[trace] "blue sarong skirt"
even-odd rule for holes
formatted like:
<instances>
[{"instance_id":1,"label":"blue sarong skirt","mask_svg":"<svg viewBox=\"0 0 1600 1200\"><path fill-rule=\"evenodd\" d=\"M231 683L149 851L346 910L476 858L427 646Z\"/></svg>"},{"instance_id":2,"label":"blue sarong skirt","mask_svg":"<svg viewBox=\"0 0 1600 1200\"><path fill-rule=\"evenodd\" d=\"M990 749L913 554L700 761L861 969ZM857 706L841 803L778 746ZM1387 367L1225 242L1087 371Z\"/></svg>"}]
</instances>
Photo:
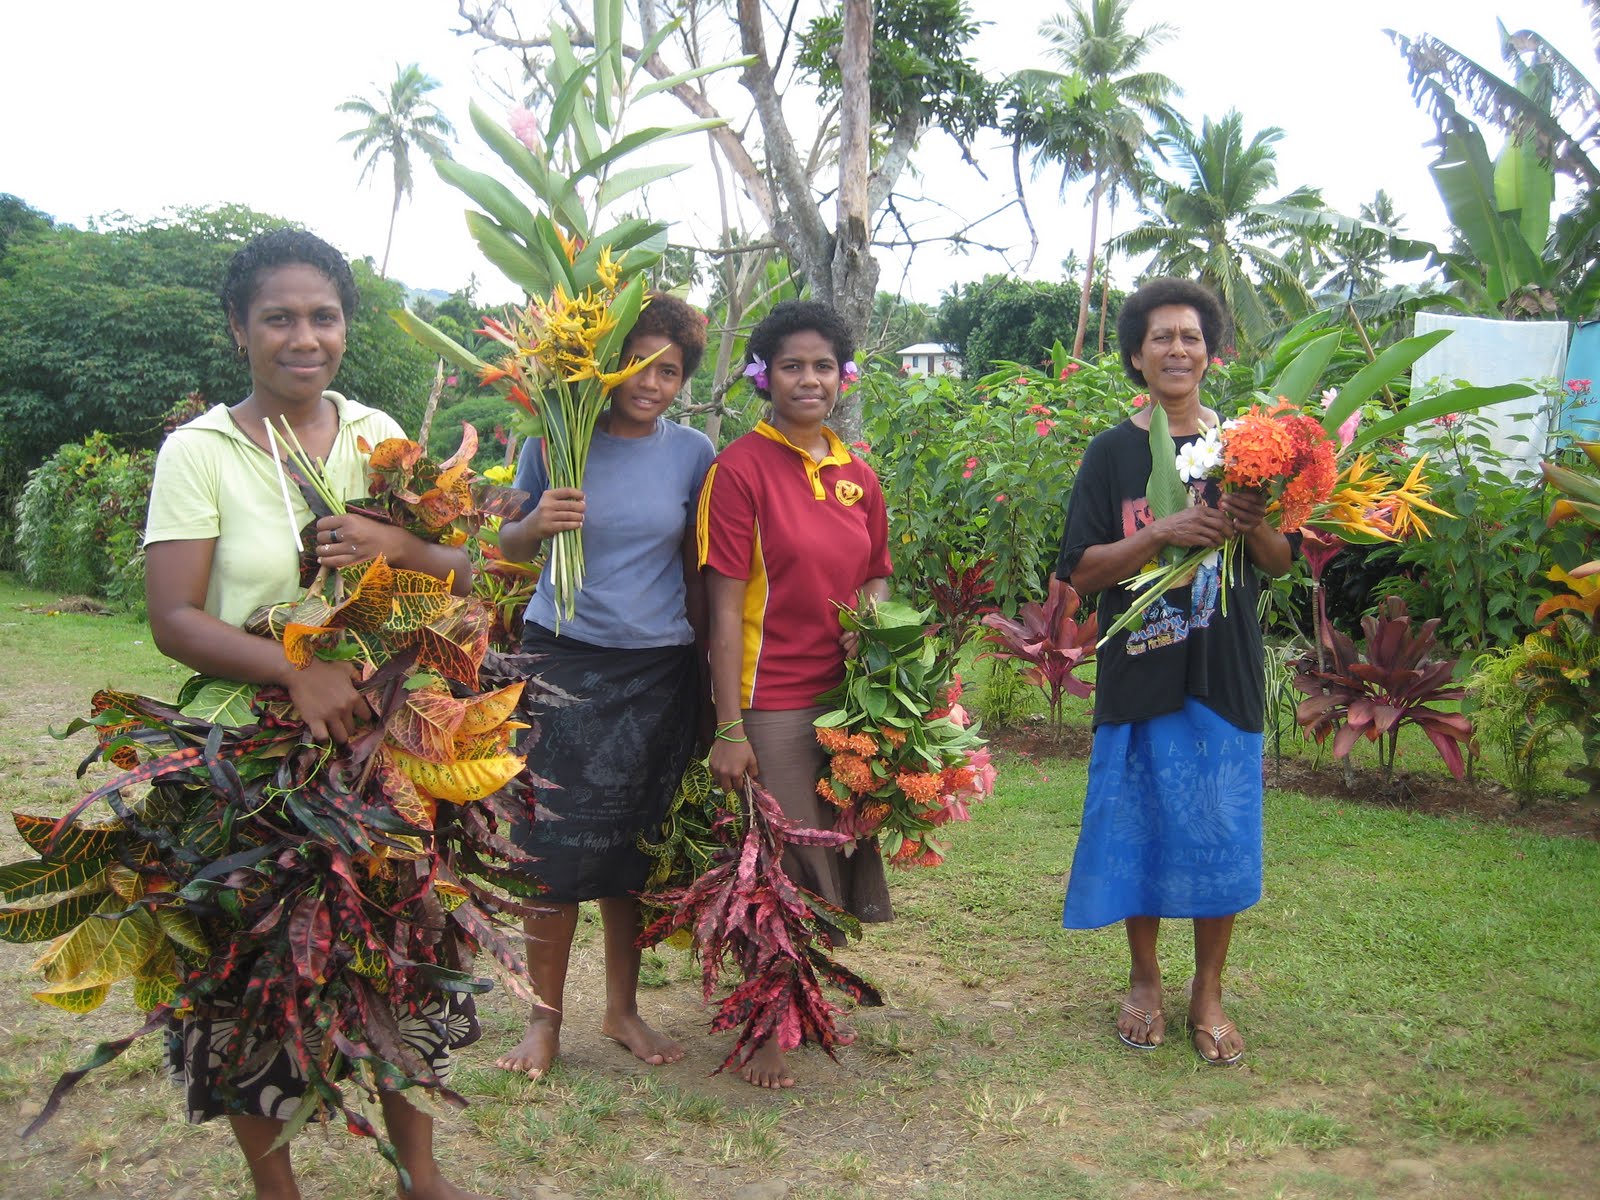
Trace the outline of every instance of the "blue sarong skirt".
<instances>
[{"instance_id":1,"label":"blue sarong skirt","mask_svg":"<svg viewBox=\"0 0 1600 1200\"><path fill-rule=\"evenodd\" d=\"M1094 736L1083 820L1066 893L1063 920L1065 928L1097 928L1135 916L1207 918L1233 915L1260 900L1262 883L1262 734L1243 732L1191 696L1180 711L1140 722L1100 725Z\"/></svg>"}]
</instances>

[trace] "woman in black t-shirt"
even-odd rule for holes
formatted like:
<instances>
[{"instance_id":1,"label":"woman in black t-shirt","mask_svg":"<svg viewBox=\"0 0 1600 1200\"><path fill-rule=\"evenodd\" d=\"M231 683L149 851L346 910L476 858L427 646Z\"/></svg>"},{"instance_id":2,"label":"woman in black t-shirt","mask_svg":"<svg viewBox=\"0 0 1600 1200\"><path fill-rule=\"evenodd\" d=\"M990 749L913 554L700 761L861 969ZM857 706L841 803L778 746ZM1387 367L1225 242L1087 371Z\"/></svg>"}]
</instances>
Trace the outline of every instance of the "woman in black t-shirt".
<instances>
[{"instance_id":1,"label":"woman in black t-shirt","mask_svg":"<svg viewBox=\"0 0 1600 1200\"><path fill-rule=\"evenodd\" d=\"M1266 502L1255 493L1218 493L1214 483L1192 483L1189 508L1156 520L1145 498L1152 460L1148 432L1152 409L1149 405L1092 440L1074 484L1056 575L1083 594L1098 592L1101 629L1127 609L1133 595L1119 584L1144 569L1167 547L1217 549L1237 535L1252 568L1237 568L1224 580L1218 554L1203 564L1191 581L1169 591L1149 609L1140 628L1116 634L1099 653L1094 742L1082 828L1067 891L1063 925L1073 929L1125 922L1131 955L1130 987L1116 1018L1117 1038L1136 1050L1154 1049L1166 1035L1157 941L1161 917L1194 919L1195 967L1187 1017L1196 1050L1206 1062L1225 1066L1241 1059L1244 1043L1223 1010L1221 979L1236 913L1258 901L1261 887L1261 734L1263 718L1263 656L1256 607L1260 574L1282 575L1292 563L1293 544L1264 520ZM1217 423L1217 414L1200 403L1200 384L1224 332L1221 305L1207 289L1186 281L1158 278L1138 290L1123 306L1117 327L1124 368L1165 411L1173 439L1181 446Z\"/></svg>"}]
</instances>

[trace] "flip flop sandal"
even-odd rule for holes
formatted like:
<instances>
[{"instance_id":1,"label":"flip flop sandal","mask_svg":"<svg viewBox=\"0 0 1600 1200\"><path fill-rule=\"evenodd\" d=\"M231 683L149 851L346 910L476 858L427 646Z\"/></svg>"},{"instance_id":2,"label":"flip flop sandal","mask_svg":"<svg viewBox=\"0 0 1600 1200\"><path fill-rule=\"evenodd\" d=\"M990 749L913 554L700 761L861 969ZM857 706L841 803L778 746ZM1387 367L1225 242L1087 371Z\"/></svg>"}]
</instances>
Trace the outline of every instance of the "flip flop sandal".
<instances>
[{"instance_id":1,"label":"flip flop sandal","mask_svg":"<svg viewBox=\"0 0 1600 1200\"><path fill-rule=\"evenodd\" d=\"M1198 1026L1191 1020L1187 1022L1191 1040L1197 1054L1204 1063L1211 1066L1229 1066L1239 1063L1243 1056L1243 1049L1228 1057L1221 1057L1221 1040L1236 1031L1236 1027L1230 1020L1214 1026ZM1219 1056L1214 1058L1205 1055L1198 1042L1198 1037L1202 1034L1210 1037Z\"/></svg>"},{"instance_id":2,"label":"flip flop sandal","mask_svg":"<svg viewBox=\"0 0 1600 1200\"><path fill-rule=\"evenodd\" d=\"M1120 1002L1120 1010L1145 1026L1144 1031L1147 1040L1150 1036L1154 1021L1163 1017L1162 1009L1144 1010L1135 1006L1126 999ZM1116 1037L1127 1047L1143 1052L1158 1049L1161 1044L1149 1041L1137 1042L1126 1036L1120 1028L1115 1028Z\"/></svg>"}]
</instances>

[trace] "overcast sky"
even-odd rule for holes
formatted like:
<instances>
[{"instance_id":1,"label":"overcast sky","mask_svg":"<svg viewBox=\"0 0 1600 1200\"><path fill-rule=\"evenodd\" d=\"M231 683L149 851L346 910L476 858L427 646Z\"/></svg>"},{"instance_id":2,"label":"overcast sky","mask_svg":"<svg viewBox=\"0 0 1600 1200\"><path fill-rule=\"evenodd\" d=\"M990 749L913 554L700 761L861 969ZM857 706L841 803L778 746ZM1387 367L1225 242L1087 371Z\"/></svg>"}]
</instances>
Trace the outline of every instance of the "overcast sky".
<instances>
[{"instance_id":1,"label":"overcast sky","mask_svg":"<svg viewBox=\"0 0 1600 1200\"><path fill-rule=\"evenodd\" d=\"M465 136L457 157L485 167L466 117L469 98L500 109L493 84L513 82L506 57L454 32L460 24L454 0L280 0L262 4L204 0L81 0L69 8L6 4L0 25L0 188L75 226L119 210L144 219L172 206L236 202L305 223L354 256L381 258L391 197L387 172L360 188L348 145L337 139L355 123L334 106L392 80L396 64L415 61L445 85L433 96ZM1318 185L1333 206L1352 213L1381 186L1396 198L1411 233L1437 238L1445 221L1426 169L1431 125L1411 100L1401 58L1382 30L1432 33L1488 65L1499 65L1495 16L1503 12L1511 29L1532 26L1599 82L1585 10L1574 0L1340 0L1338 4L1296 5L1277 0L1135 0L1134 26L1167 22L1176 34L1148 60L1185 89L1178 108L1194 121L1238 108L1249 132L1273 124L1287 131L1278 148L1280 189ZM513 291L481 257L462 226L463 199L419 162L415 195L401 211L389 273L415 287L452 289L476 273L486 300L508 299ZM992 137L977 148L987 180L964 164L947 138L933 133L925 141L902 188L931 198L911 207L921 236L943 235L1006 205L1012 194L1008 148ZM1013 207L970 231L1009 252L954 255L938 243L920 249L910 263L884 253L882 287L933 303L947 286L997 270L1020 270L1027 237ZM1060 6L1035 0L977 0L972 9L988 24L974 45L979 64L993 75L1044 64L1037 26ZM1087 213L1081 189L1058 199L1053 176L1029 182L1028 195L1044 242L1027 275L1056 280L1063 255L1087 241ZM674 240L709 244L717 227L697 214L714 210L712 177L702 167L651 192L652 211L675 220ZM685 138L670 157L705 162L706 141ZM517 7L526 25L540 25L547 0L526 0ZM684 114L665 99L656 120L680 121ZM815 119L808 97L794 119ZM726 94L749 111L742 90Z\"/></svg>"}]
</instances>

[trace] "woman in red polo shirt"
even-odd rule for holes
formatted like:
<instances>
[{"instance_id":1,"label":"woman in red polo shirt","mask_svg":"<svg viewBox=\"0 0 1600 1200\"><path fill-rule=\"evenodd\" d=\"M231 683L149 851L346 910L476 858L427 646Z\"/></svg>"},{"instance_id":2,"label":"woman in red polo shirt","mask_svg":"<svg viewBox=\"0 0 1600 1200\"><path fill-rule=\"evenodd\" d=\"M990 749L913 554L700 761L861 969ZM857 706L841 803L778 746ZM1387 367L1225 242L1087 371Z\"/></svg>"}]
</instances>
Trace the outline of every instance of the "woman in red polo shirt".
<instances>
[{"instance_id":1,"label":"woman in red polo shirt","mask_svg":"<svg viewBox=\"0 0 1600 1200\"><path fill-rule=\"evenodd\" d=\"M834 814L814 790L826 762L812 723L824 710L816 698L841 682L854 635L842 634L837 609L885 598L890 567L885 502L876 475L824 423L856 372L852 337L840 317L825 304L795 301L778 304L750 335L746 373L771 406L769 417L723 450L711 467L700 494L697 535L710 609L710 661L718 727L709 762L720 785L736 791L748 775L777 798L786 816L809 828L831 828ZM876 841L859 843L850 857L824 847L785 847L784 868L795 882L867 922L889 921L893 914ZM740 1072L749 1083L773 1089L794 1083L775 1038L754 1053Z\"/></svg>"}]
</instances>

